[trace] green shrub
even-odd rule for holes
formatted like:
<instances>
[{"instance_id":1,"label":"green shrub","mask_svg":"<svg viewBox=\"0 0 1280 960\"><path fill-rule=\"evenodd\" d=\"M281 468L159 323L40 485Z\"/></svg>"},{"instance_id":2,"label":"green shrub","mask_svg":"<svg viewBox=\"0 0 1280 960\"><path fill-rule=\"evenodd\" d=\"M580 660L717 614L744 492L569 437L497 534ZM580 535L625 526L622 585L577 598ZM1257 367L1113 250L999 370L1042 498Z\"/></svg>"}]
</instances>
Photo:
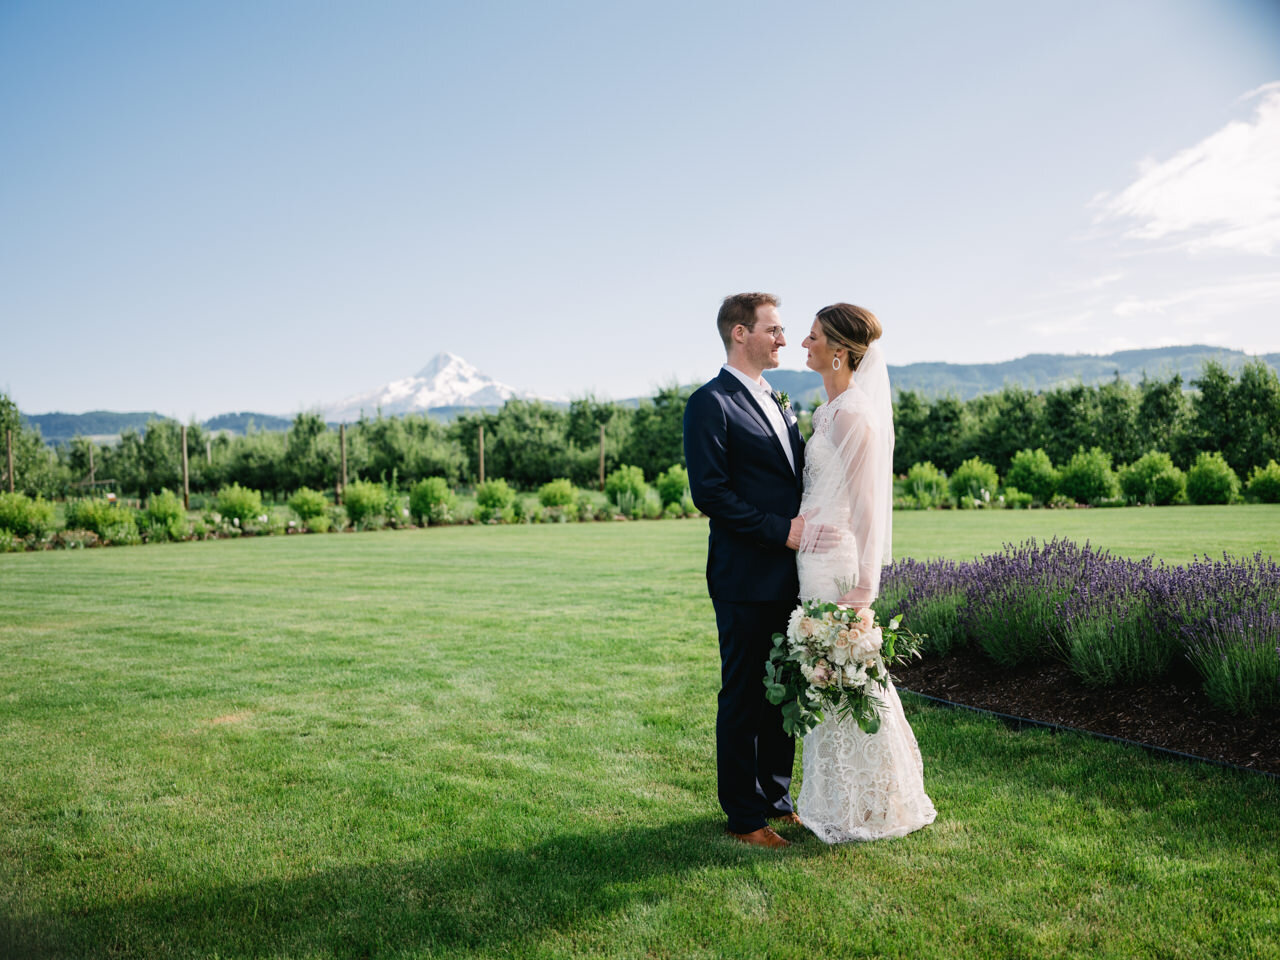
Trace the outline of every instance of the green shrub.
<instances>
[{"instance_id":1,"label":"green shrub","mask_svg":"<svg viewBox=\"0 0 1280 960\"><path fill-rule=\"evenodd\" d=\"M156 540L184 540L188 533L187 512L180 497L175 493L166 489L149 497L145 513L146 514L149 538Z\"/></svg>"},{"instance_id":2,"label":"green shrub","mask_svg":"<svg viewBox=\"0 0 1280 960\"><path fill-rule=\"evenodd\" d=\"M96 534L101 541L119 544L132 544L140 541L134 512L130 507L114 504L104 499L86 499L69 503L66 510L66 525L68 529L88 530Z\"/></svg>"},{"instance_id":3,"label":"green shrub","mask_svg":"<svg viewBox=\"0 0 1280 960\"><path fill-rule=\"evenodd\" d=\"M17 552L25 551L26 547L25 540L5 529L0 528L0 553Z\"/></svg>"},{"instance_id":4,"label":"green shrub","mask_svg":"<svg viewBox=\"0 0 1280 960\"><path fill-rule=\"evenodd\" d=\"M310 532L315 533L325 533L329 531L331 527L331 520L328 512L309 517L304 521L306 529Z\"/></svg>"},{"instance_id":5,"label":"green shrub","mask_svg":"<svg viewBox=\"0 0 1280 960\"><path fill-rule=\"evenodd\" d=\"M681 509L685 517L693 517L699 514L698 509L692 498L690 493L686 491L680 502Z\"/></svg>"},{"instance_id":6,"label":"green shrub","mask_svg":"<svg viewBox=\"0 0 1280 960\"><path fill-rule=\"evenodd\" d=\"M577 497L577 492L570 480L561 478L550 481L542 486L538 492L539 502L545 507L569 507L575 504Z\"/></svg>"},{"instance_id":7,"label":"green shrub","mask_svg":"<svg viewBox=\"0 0 1280 960\"><path fill-rule=\"evenodd\" d=\"M682 465L674 464L664 472L658 475L654 484L664 506L672 504L679 504L684 496L689 485L687 471Z\"/></svg>"},{"instance_id":8,"label":"green shrub","mask_svg":"<svg viewBox=\"0 0 1280 960\"><path fill-rule=\"evenodd\" d=\"M1078 503L1092 503L1115 497L1119 491L1119 485L1112 467L1112 455L1096 446L1087 451L1081 448L1060 471L1059 482L1059 492Z\"/></svg>"},{"instance_id":9,"label":"green shrub","mask_svg":"<svg viewBox=\"0 0 1280 960\"><path fill-rule=\"evenodd\" d=\"M668 519L679 519L683 518L684 514L680 504L673 502L666 505L663 510L663 516Z\"/></svg>"},{"instance_id":10,"label":"green shrub","mask_svg":"<svg viewBox=\"0 0 1280 960\"><path fill-rule=\"evenodd\" d=\"M1265 503L1280 503L1280 464L1271 459L1265 468L1261 466L1255 466L1250 474L1248 482L1248 490L1250 494Z\"/></svg>"},{"instance_id":11,"label":"green shrub","mask_svg":"<svg viewBox=\"0 0 1280 960\"><path fill-rule=\"evenodd\" d=\"M1058 489L1059 475L1046 452L1039 448L1035 450L1024 449L1014 455L1005 478L1006 484L1031 495L1037 503L1047 504L1051 501Z\"/></svg>"},{"instance_id":12,"label":"green shrub","mask_svg":"<svg viewBox=\"0 0 1280 960\"><path fill-rule=\"evenodd\" d=\"M607 476L605 486L605 492L609 500L619 506L619 512L626 514L620 497L629 496L628 505L632 507L637 503L642 501L648 488L641 467L622 465Z\"/></svg>"},{"instance_id":13,"label":"green shrub","mask_svg":"<svg viewBox=\"0 0 1280 960\"><path fill-rule=\"evenodd\" d=\"M301 521L305 523L311 519L326 514L329 506L328 500L324 494L304 486L295 491L288 501L289 506Z\"/></svg>"},{"instance_id":14,"label":"green shrub","mask_svg":"<svg viewBox=\"0 0 1280 960\"><path fill-rule=\"evenodd\" d=\"M911 465L908 470L905 485L905 494L914 500L914 505L925 509L938 506L949 498L946 475L930 461Z\"/></svg>"},{"instance_id":15,"label":"green shrub","mask_svg":"<svg viewBox=\"0 0 1280 960\"><path fill-rule=\"evenodd\" d=\"M216 496L215 507L218 513L228 520L237 521L237 527L254 520L264 513L261 495L258 491L240 486L237 482L220 488Z\"/></svg>"},{"instance_id":16,"label":"green shrub","mask_svg":"<svg viewBox=\"0 0 1280 960\"><path fill-rule=\"evenodd\" d=\"M39 496L32 499L21 493L0 493L0 530L6 531L19 538L31 536L42 539L52 531L54 524L54 506Z\"/></svg>"},{"instance_id":17,"label":"green shrub","mask_svg":"<svg viewBox=\"0 0 1280 960\"><path fill-rule=\"evenodd\" d=\"M328 514L330 528L337 531L345 530L349 525L349 518L345 507L341 505L334 505L329 507Z\"/></svg>"},{"instance_id":18,"label":"green shrub","mask_svg":"<svg viewBox=\"0 0 1280 960\"><path fill-rule=\"evenodd\" d=\"M362 480L354 480L343 489L343 505L352 524L361 529L368 528L376 525L379 518L385 521L388 505L387 491L381 484Z\"/></svg>"},{"instance_id":19,"label":"green shrub","mask_svg":"<svg viewBox=\"0 0 1280 960\"><path fill-rule=\"evenodd\" d=\"M1025 509L1030 507L1034 501L1033 496L1029 493L1021 491L1017 488L1012 486L1006 486L1002 494L1004 506L1011 509Z\"/></svg>"},{"instance_id":20,"label":"green shrub","mask_svg":"<svg viewBox=\"0 0 1280 960\"><path fill-rule=\"evenodd\" d=\"M1185 475L1173 463L1168 454L1152 450L1119 471L1119 483L1123 492L1131 501L1148 504L1167 505L1182 499L1185 492Z\"/></svg>"},{"instance_id":21,"label":"green shrub","mask_svg":"<svg viewBox=\"0 0 1280 960\"><path fill-rule=\"evenodd\" d=\"M437 525L449 522L457 505L457 498L443 477L428 477L420 481L411 488L409 496L409 506L411 514L419 525Z\"/></svg>"},{"instance_id":22,"label":"green shrub","mask_svg":"<svg viewBox=\"0 0 1280 960\"><path fill-rule=\"evenodd\" d=\"M1187 473L1186 480L1186 493L1189 500L1196 504L1222 504L1229 503L1239 495L1240 483L1237 475L1218 452L1201 452Z\"/></svg>"},{"instance_id":23,"label":"green shrub","mask_svg":"<svg viewBox=\"0 0 1280 960\"><path fill-rule=\"evenodd\" d=\"M648 489L644 497L639 506L639 514L647 519L660 519L663 515L663 504L660 496L654 489Z\"/></svg>"},{"instance_id":24,"label":"green shrub","mask_svg":"<svg viewBox=\"0 0 1280 960\"><path fill-rule=\"evenodd\" d=\"M480 484L476 489L476 497L478 508L490 510L488 519L500 515L506 510L511 507L515 500L515 491L511 489L506 480L499 478Z\"/></svg>"},{"instance_id":25,"label":"green shrub","mask_svg":"<svg viewBox=\"0 0 1280 960\"><path fill-rule=\"evenodd\" d=\"M478 505L475 514L475 519L481 523L509 524L515 522L517 518L513 502L503 507L488 505Z\"/></svg>"},{"instance_id":26,"label":"green shrub","mask_svg":"<svg viewBox=\"0 0 1280 960\"><path fill-rule=\"evenodd\" d=\"M949 482L951 492L961 506L976 505L988 503L999 487L999 478L995 467L975 457L962 462L951 475Z\"/></svg>"},{"instance_id":27,"label":"green shrub","mask_svg":"<svg viewBox=\"0 0 1280 960\"><path fill-rule=\"evenodd\" d=\"M98 535L91 531L79 529L65 529L56 533L52 539L53 546L58 549L80 549L101 545Z\"/></svg>"}]
</instances>

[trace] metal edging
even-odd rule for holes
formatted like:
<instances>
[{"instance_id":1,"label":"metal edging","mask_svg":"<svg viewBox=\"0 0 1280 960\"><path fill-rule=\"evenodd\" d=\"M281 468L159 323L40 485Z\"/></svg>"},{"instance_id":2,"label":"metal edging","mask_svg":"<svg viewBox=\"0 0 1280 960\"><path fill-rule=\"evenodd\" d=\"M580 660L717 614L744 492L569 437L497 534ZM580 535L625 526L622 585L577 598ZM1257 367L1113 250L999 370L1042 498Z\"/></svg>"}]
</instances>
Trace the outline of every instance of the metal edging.
<instances>
[{"instance_id":1,"label":"metal edging","mask_svg":"<svg viewBox=\"0 0 1280 960\"><path fill-rule=\"evenodd\" d=\"M900 691L942 707L957 710L965 710L997 719L1006 725L1014 728L1033 727L1046 729L1056 733L1061 732L1072 733L1141 749L1150 753L1178 759L1184 761L1239 771L1280 781L1280 774L1264 771L1124 738L1108 735L1085 729L1025 718L951 701L900 687Z\"/></svg>"}]
</instances>

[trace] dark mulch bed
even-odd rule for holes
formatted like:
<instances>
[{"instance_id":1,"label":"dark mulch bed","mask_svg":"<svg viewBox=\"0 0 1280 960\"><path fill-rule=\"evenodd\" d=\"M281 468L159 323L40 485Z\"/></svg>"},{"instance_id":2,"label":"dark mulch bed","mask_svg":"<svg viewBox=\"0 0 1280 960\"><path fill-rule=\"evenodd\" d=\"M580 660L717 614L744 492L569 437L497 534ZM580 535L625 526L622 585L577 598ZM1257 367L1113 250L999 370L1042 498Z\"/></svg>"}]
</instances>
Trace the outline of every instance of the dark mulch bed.
<instances>
[{"instance_id":1,"label":"dark mulch bed","mask_svg":"<svg viewBox=\"0 0 1280 960\"><path fill-rule=\"evenodd\" d=\"M894 671L898 687L958 703L1023 718L1078 728L1261 771L1280 774L1280 711L1273 710L1255 718L1236 718L1213 707L1201 691L1196 677L1184 676L1150 685L1093 690L1082 685L1066 665L1057 662L1029 665L1009 670L996 669L980 655L962 650L943 658L928 658L903 665Z\"/></svg>"}]
</instances>

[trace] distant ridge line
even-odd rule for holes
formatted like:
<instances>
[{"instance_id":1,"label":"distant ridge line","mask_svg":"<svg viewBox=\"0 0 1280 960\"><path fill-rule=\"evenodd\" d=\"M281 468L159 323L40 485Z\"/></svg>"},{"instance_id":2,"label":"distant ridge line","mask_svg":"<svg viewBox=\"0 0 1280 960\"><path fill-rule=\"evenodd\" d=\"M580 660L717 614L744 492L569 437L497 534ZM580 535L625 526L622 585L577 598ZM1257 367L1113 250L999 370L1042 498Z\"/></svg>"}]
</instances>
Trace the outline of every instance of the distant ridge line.
<instances>
[{"instance_id":1,"label":"distant ridge line","mask_svg":"<svg viewBox=\"0 0 1280 960\"><path fill-rule=\"evenodd\" d=\"M1145 375L1163 381L1178 373L1188 387L1209 360L1216 360L1235 375L1249 360L1261 360L1280 373L1280 353L1250 355L1241 351L1206 345L1191 345L1123 350L1107 354L1032 354L1014 360L975 364L922 362L889 367L895 391L915 391L930 399L949 395L965 400L1015 384L1036 392L1079 383L1094 385L1108 382L1116 376L1135 384ZM47 442L64 443L79 435L96 438L112 438L129 428L142 430L148 421L174 419L156 412L117 412L97 410L81 414L55 413L23 415L25 422L38 427ZM252 412L221 413L202 422L207 429L244 433L251 423L256 430L287 430L293 418ZM777 389L786 391L799 403L821 395L821 378L815 371L778 369L765 372L766 379ZM429 408L422 412L441 420L450 420L462 413L499 409L502 404L464 404ZM637 397L614 401L622 405L635 406ZM553 406L565 406L564 402L544 401ZM368 410L368 416L376 416L377 410Z\"/></svg>"}]
</instances>

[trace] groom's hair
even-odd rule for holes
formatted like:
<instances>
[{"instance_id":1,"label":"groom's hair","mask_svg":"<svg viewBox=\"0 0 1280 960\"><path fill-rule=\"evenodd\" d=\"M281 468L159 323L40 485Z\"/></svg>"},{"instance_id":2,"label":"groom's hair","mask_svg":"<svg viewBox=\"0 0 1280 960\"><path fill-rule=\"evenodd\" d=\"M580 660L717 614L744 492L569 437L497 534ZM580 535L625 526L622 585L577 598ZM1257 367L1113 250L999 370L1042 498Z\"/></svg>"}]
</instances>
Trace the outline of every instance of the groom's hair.
<instances>
[{"instance_id":1,"label":"groom's hair","mask_svg":"<svg viewBox=\"0 0 1280 960\"><path fill-rule=\"evenodd\" d=\"M717 319L718 329L727 351L731 344L732 329L739 324L746 326L748 330L753 330L756 320L756 312L758 307L765 305L777 307L780 303L779 298L771 294L755 292L731 295L724 298Z\"/></svg>"}]
</instances>

